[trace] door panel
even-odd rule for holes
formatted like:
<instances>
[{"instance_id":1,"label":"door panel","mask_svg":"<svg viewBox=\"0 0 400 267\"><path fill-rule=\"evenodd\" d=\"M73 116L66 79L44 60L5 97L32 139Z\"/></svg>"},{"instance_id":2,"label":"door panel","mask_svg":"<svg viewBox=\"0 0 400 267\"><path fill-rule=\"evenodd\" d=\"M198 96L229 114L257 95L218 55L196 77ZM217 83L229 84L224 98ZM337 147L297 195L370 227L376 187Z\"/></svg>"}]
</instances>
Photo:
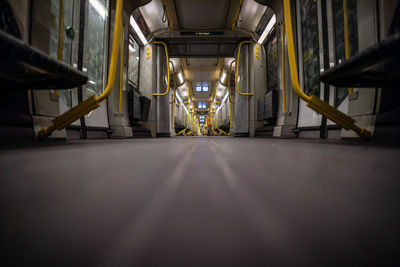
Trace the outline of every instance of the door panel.
<instances>
[{"instance_id":1,"label":"door panel","mask_svg":"<svg viewBox=\"0 0 400 267\"><path fill-rule=\"evenodd\" d=\"M87 74L89 78L88 83L82 87L83 99L86 99L92 96L99 96L104 91L106 83L105 73L106 67L106 44L108 36L107 34L108 14L108 0L88 0L86 4L86 13L84 47L83 69ZM102 127L108 127L108 123L106 102L103 102L100 107L94 110L85 116L86 126Z\"/></svg>"},{"instance_id":2,"label":"door panel","mask_svg":"<svg viewBox=\"0 0 400 267\"><path fill-rule=\"evenodd\" d=\"M313 0L304 0L300 1L297 1L298 13L297 15L299 28L299 59L300 81L302 88L307 95L314 95L318 97L323 97L319 79L320 67L320 59L319 50L320 39L319 34L320 24L319 26L318 2ZM305 102L300 100L298 126L301 127L320 126L321 122L321 116L317 113L306 106Z\"/></svg>"}]
</instances>

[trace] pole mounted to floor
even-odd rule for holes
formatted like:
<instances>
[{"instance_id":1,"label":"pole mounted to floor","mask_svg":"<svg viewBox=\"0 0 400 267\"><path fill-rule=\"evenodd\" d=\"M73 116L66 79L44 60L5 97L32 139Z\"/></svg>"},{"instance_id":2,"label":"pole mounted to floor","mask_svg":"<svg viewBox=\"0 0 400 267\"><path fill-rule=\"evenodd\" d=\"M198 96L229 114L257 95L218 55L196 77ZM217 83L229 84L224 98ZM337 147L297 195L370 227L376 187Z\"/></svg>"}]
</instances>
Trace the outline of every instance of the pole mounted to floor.
<instances>
[{"instance_id":1,"label":"pole mounted to floor","mask_svg":"<svg viewBox=\"0 0 400 267\"><path fill-rule=\"evenodd\" d=\"M112 91L114 84L116 73L118 58L118 54L122 23L123 0L117 0L116 4L116 8L114 28L114 32L112 48L111 59L109 68L109 72L107 85L104 91L99 97L93 96L87 99L78 105L53 120L53 124L48 127L43 128L38 134L38 138L45 138L51 135L52 132L56 130L60 130L87 114L91 111L99 107L101 102L109 96Z\"/></svg>"},{"instance_id":2,"label":"pole mounted to floor","mask_svg":"<svg viewBox=\"0 0 400 267\"><path fill-rule=\"evenodd\" d=\"M290 0L283 0L284 14L285 25L288 49L289 64L293 87L296 94L304 101L308 107L323 115L343 128L347 130L352 130L356 132L360 137L365 139L369 139L371 135L369 131L356 125L354 119L340 111L331 106L327 103L323 101L316 96L309 96L304 93L299 84L298 77L297 65L296 61L293 37L292 22L290 3Z\"/></svg>"}]
</instances>

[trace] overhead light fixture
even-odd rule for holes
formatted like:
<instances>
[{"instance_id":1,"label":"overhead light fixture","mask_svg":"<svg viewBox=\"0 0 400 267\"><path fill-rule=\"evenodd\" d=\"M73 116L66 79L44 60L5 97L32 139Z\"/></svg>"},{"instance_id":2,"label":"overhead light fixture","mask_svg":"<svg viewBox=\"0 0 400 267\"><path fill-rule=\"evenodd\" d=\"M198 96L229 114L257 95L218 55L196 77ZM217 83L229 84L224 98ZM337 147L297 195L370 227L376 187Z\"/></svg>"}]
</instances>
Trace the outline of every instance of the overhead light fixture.
<instances>
[{"instance_id":1,"label":"overhead light fixture","mask_svg":"<svg viewBox=\"0 0 400 267\"><path fill-rule=\"evenodd\" d=\"M276 17L274 14L268 23L264 31L258 41L259 44L262 44L268 35L275 24L276 22Z\"/></svg>"},{"instance_id":2,"label":"overhead light fixture","mask_svg":"<svg viewBox=\"0 0 400 267\"><path fill-rule=\"evenodd\" d=\"M220 82L222 85L226 85L227 83L227 78L228 76L225 69L221 71Z\"/></svg>"},{"instance_id":3,"label":"overhead light fixture","mask_svg":"<svg viewBox=\"0 0 400 267\"><path fill-rule=\"evenodd\" d=\"M179 71L177 75L179 82L179 84L183 84L184 82L184 77L182 71Z\"/></svg>"},{"instance_id":4,"label":"overhead light fixture","mask_svg":"<svg viewBox=\"0 0 400 267\"><path fill-rule=\"evenodd\" d=\"M136 33L140 39L142 43L142 45L146 45L148 43L145 37L140 29L133 16L131 16L130 19L130 23Z\"/></svg>"},{"instance_id":5,"label":"overhead light fixture","mask_svg":"<svg viewBox=\"0 0 400 267\"><path fill-rule=\"evenodd\" d=\"M229 92L227 92L224 97L222 101L223 104L227 99Z\"/></svg>"},{"instance_id":6,"label":"overhead light fixture","mask_svg":"<svg viewBox=\"0 0 400 267\"><path fill-rule=\"evenodd\" d=\"M176 93L176 97L180 103L181 103L183 107L186 112L187 114L188 112L188 111L181 98L178 93L177 95Z\"/></svg>"},{"instance_id":7,"label":"overhead light fixture","mask_svg":"<svg viewBox=\"0 0 400 267\"><path fill-rule=\"evenodd\" d=\"M129 51L134 52L132 53L136 52L136 49L134 48L135 47L130 44L129 45Z\"/></svg>"},{"instance_id":8,"label":"overhead light fixture","mask_svg":"<svg viewBox=\"0 0 400 267\"><path fill-rule=\"evenodd\" d=\"M222 88L221 90L217 90L217 96L220 97L222 96Z\"/></svg>"}]
</instances>

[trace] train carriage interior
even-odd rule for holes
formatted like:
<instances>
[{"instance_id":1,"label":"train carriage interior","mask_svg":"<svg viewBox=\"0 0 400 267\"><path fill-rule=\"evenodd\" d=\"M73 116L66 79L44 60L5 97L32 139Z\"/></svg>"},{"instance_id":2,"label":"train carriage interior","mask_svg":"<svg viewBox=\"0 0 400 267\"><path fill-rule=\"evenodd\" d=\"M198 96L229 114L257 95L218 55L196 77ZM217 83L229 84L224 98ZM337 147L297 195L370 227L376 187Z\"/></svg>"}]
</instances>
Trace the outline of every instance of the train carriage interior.
<instances>
[{"instance_id":1,"label":"train carriage interior","mask_svg":"<svg viewBox=\"0 0 400 267\"><path fill-rule=\"evenodd\" d=\"M0 226L0 266L381 266L400 266L400 0L0 0Z\"/></svg>"}]
</instances>

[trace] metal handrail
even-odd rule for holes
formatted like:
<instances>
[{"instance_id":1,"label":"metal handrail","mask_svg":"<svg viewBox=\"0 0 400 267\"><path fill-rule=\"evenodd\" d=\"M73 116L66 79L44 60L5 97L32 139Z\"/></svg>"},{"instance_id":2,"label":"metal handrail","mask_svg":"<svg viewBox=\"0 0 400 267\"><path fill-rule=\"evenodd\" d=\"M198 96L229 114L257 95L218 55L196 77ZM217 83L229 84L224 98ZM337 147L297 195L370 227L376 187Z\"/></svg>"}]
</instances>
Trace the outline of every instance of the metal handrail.
<instances>
[{"instance_id":1,"label":"metal handrail","mask_svg":"<svg viewBox=\"0 0 400 267\"><path fill-rule=\"evenodd\" d=\"M156 44L162 44L164 47L166 57L167 67L167 88L166 92L162 93L154 93L151 95L156 96L164 96L168 94L170 90L170 75L169 62L169 58L167 46L165 42L161 41L154 41L151 43Z\"/></svg>"},{"instance_id":2,"label":"metal handrail","mask_svg":"<svg viewBox=\"0 0 400 267\"><path fill-rule=\"evenodd\" d=\"M254 95L252 94L254 93L244 93L240 92L238 84L238 77L239 67L240 53L242 45L246 43L253 43L253 41L243 41L239 43L237 55L236 62L235 70L236 68L235 84L236 90L239 95L250 96Z\"/></svg>"}]
</instances>

